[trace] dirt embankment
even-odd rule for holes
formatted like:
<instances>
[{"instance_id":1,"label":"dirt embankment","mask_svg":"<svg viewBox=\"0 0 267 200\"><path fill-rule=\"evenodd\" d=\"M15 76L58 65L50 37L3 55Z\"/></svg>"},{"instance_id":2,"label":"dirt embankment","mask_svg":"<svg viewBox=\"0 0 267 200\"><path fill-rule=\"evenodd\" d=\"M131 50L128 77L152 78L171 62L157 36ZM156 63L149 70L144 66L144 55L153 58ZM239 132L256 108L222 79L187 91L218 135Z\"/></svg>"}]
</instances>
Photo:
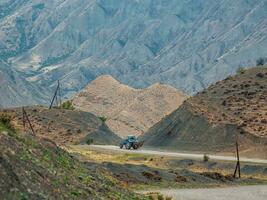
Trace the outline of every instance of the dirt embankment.
<instances>
[{"instance_id":1,"label":"dirt embankment","mask_svg":"<svg viewBox=\"0 0 267 200\"><path fill-rule=\"evenodd\" d=\"M32 106L34 107L26 107L25 110L29 118L37 136L50 139L56 143L61 145L70 144L84 143L105 144L118 144L120 140L118 136L111 131L103 121L91 113L81 111L58 109L49 109L42 107ZM0 114L5 113L12 117L12 122L17 129L23 132L23 117L21 108L12 109L0 110ZM26 123L27 130L30 130L28 125L30 124Z\"/></svg>"},{"instance_id":2,"label":"dirt embankment","mask_svg":"<svg viewBox=\"0 0 267 200\"><path fill-rule=\"evenodd\" d=\"M256 157L266 157L267 143L267 100L267 67L258 67L252 69L240 71L237 75L228 78L219 82L193 97L184 102L182 106L155 125L142 137L146 146L160 147L167 149L193 150L202 151L215 151L234 152L234 145L237 137L239 141L241 150L246 155L250 155L255 153Z\"/></svg>"}]
</instances>

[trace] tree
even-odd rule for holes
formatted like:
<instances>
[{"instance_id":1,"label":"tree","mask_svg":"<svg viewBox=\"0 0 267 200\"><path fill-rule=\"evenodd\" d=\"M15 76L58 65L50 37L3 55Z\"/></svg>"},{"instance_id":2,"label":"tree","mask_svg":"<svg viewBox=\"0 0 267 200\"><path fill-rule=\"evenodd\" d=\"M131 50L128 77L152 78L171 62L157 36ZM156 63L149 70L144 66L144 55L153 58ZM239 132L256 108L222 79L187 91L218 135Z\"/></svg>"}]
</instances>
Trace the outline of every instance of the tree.
<instances>
[{"instance_id":1,"label":"tree","mask_svg":"<svg viewBox=\"0 0 267 200\"><path fill-rule=\"evenodd\" d=\"M259 66L263 66L266 62L267 59L261 58L260 58L256 61L256 65Z\"/></svg>"}]
</instances>

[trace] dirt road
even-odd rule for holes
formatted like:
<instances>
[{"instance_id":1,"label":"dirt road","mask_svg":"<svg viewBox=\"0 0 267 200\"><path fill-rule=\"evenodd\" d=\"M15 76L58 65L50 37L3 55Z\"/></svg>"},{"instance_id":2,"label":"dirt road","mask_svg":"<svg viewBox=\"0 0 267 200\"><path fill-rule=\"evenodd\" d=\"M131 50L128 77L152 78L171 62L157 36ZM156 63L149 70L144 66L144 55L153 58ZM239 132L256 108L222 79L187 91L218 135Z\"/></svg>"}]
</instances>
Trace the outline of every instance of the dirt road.
<instances>
[{"instance_id":1,"label":"dirt road","mask_svg":"<svg viewBox=\"0 0 267 200\"><path fill-rule=\"evenodd\" d=\"M170 152L166 151L158 151L146 149L133 150L129 150L121 149L120 148L116 146L106 145L81 145L78 147L82 148L95 150L99 150L117 153L126 153L131 154L129 153L138 154L152 155L159 156L163 156L180 158L184 158L202 160L203 158L203 154L189 153ZM208 155L211 161L212 160L231 161L236 161L236 157L226 156L212 155ZM254 163L267 164L267 160L261 159L253 159L241 157L240 160L242 162Z\"/></svg>"},{"instance_id":2,"label":"dirt road","mask_svg":"<svg viewBox=\"0 0 267 200\"><path fill-rule=\"evenodd\" d=\"M162 194L173 198L173 200L253 200L266 200L267 198L267 185L263 186L249 186L235 187L225 188L203 189L179 189L161 190L151 191L154 192L159 192Z\"/></svg>"}]
</instances>

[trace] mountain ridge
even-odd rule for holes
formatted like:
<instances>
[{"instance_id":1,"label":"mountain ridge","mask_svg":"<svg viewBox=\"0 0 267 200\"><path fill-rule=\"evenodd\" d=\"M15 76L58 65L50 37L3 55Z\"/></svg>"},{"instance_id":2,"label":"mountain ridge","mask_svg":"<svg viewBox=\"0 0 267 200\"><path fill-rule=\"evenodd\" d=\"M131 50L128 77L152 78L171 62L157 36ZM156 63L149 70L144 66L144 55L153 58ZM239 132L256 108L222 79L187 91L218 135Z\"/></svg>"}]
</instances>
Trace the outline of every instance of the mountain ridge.
<instances>
[{"instance_id":1,"label":"mountain ridge","mask_svg":"<svg viewBox=\"0 0 267 200\"><path fill-rule=\"evenodd\" d=\"M8 62L8 67L18 71L20 75L38 90L42 88L53 89L56 85L57 80L62 79L62 93L67 97L72 97L89 83L97 77L104 74L110 74L124 84L137 88L145 88L154 83L159 82L170 85L189 94L194 94L206 88L213 83L235 73L238 68L255 65L257 58L266 57L267 4L266 0L260 0L256 2L252 0L222 1L202 0L198 1L194 0L187 1L171 0L167 2L160 0L146 0L142 1L122 0L105 1L101 0L92 0L88 1L78 0L59 0L53 1L35 0L9 0L0 5L2 12L0 27L0 57ZM44 95L39 95L41 100L45 99ZM46 97L51 94L44 93Z\"/></svg>"},{"instance_id":2,"label":"mountain ridge","mask_svg":"<svg viewBox=\"0 0 267 200\"><path fill-rule=\"evenodd\" d=\"M188 96L172 87L171 87L157 83L144 89L135 89L121 83L109 75L105 75L99 77L93 81L72 99L72 104L76 109L91 112L98 116L107 118L107 124L113 131L121 136L131 135L129 134L137 135L141 134L165 115L177 108Z\"/></svg>"},{"instance_id":3,"label":"mountain ridge","mask_svg":"<svg viewBox=\"0 0 267 200\"><path fill-rule=\"evenodd\" d=\"M145 141L145 145L153 147L171 149L204 151L205 152L213 151L232 152L236 141L238 140L240 147L240 151L245 155L256 155L266 158L267 138L266 131L267 115L266 109L267 81L267 67L262 66L245 70L241 70L235 75L227 78L212 85L207 89L189 98L176 110L149 129L141 138Z\"/></svg>"}]
</instances>

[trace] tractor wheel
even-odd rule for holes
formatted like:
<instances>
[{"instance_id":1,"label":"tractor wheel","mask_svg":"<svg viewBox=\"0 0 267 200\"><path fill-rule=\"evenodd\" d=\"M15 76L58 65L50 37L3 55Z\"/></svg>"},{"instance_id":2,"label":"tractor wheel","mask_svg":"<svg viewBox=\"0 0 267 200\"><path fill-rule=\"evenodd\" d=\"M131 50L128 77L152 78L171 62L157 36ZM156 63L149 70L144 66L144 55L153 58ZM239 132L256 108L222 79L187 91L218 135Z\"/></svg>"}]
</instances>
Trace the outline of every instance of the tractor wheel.
<instances>
[{"instance_id":1,"label":"tractor wheel","mask_svg":"<svg viewBox=\"0 0 267 200\"><path fill-rule=\"evenodd\" d=\"M134 150L138 149L138 144L134 144L133 147L133 149L136 149Z\"/></svg>"},{"instance_id":2,"label":"tractor wheel","mask_svg":"<svg viewBox=\"0 0 267 200\"><path fill-rule=\"evenodd\" d=\"M129 143L128 142L125 146L127 150L130 150L131 148L131 144Z\"/></svg>"},{"instance_id":3,"label":"tractor wheel","mask_svg":"<svg viewBox=\"0 0 267 200\"><path fill-rule=\"evenodd\" d=\"M120 144L119 148L120 147L121 150L123 148L123 144Z\"/></svg>"}]
</instances>

